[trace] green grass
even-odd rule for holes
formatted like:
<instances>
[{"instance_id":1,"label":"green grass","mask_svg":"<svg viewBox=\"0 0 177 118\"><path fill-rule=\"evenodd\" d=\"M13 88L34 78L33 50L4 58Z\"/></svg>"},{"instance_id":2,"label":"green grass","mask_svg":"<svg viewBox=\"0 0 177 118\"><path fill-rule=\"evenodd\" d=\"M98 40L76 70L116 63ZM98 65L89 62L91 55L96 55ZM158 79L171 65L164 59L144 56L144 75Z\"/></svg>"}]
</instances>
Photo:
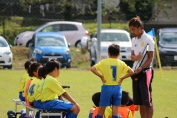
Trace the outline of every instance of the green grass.
<instances>
[{"instance_id":1,"label":"green grass","mask_svg":"<svg viewBox=\"0 0 177 118\"><path fill-rule=\"evenodd\" d=\"M89 109L91 108L93 104L91 100L92 94L96 92L100 91L101 82L99 78L94 75L94 74L87 70L62 69L61 68L61 73L58 79L63 85L68 85L72 88L66 89L73 98L77 101L81 108L78 118L87 118L88 116ZM154 117L152 118L164 118L168 116L170 118L175 118L176 116L177 102L176 104L177 95L176 97L177 89L177 85L176 70L172 71L163 71L164 78L161 78L161 75L159 70L155 70L155 74L152 86L153 87L153 91L152 93L153 97L154 111ZM18 98L18 83L20 79L24 73L24 70L0 70L0 76L1 82L0 91L1 95L0 104L0 110L1 118L6 118L7 116L6 114L8 110L13 110L15 109L15 105L12 99L14 99ZM126 79L127 80L124 80L122 85L124 90L129 92L132 97L131 81L130 77ZM140 118L139 113L139 111L135 113L135 118ZM19 107L18 111L19 111L24 107L20 106Z\"/></svg>"}]
</instances>

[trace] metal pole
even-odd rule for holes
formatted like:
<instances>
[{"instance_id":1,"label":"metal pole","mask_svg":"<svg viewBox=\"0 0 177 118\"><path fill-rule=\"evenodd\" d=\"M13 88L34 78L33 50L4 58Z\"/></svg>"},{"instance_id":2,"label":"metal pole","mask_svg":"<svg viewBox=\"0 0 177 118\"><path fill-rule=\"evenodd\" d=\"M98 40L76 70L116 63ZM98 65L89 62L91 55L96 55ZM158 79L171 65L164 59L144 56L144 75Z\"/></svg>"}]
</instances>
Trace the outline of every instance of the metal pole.
<instances>
[{"instance_id":1,"label":"metal pole","mask_svg":"<svg viewBox=\"0 0 177 118\"><path fill-rule=\"evenodd\" d=\"M97 0L97 12L98 10L97 17L97 25L98 23L97 28L97 54L96 52L97 56L96 62L99 62L101 60L100 55L101 49L100 42L101 38L100 40L101 34L101 30L102 18L101 20L102 16L101 17L102 9L102 4L101 0Z\"/></svg>"}]
</instances>

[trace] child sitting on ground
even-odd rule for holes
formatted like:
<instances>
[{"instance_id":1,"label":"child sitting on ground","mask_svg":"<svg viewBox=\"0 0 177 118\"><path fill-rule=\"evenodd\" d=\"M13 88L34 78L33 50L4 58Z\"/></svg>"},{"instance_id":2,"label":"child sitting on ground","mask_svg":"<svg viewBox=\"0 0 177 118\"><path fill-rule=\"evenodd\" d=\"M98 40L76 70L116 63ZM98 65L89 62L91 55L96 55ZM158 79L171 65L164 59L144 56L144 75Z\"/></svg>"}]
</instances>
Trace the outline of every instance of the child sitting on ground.
<instances>
[{"instance_id":1,"label":"child sitting on ground","mask_svg":"<svg viewBox=\"0 0 177 118\"><path fill-rule=\"evenodd\" d=\"M132 118L132 113L130 109L128 108L132 105L128 106L126 106L128 103L130 99L128 92L124 91L122 91L122 94L121 105L120 105L118 110L119 118ZM95 118L98 112L99 103L100 99L101 92L96 92L98 93L93 94L92 99L93 102L95 106L94 106L90 109L89 118ZM107 107L106 108L106 109L104 113L104 116L102 117L107 118L112 118L112 110L111 106Z\"/></svg>"}]
</instances>

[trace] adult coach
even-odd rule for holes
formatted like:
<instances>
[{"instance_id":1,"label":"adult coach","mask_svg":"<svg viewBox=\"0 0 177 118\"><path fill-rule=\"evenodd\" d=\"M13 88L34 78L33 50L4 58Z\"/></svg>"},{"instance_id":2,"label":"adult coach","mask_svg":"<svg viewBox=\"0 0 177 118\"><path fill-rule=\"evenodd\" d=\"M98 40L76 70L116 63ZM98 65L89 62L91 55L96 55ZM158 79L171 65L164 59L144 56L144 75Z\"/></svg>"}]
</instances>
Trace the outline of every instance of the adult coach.
<instances>
[{"instance_id":1,"label":"adult coach","mask_svg":"<svg viewBox=\"0 0 177 118\"><path fill-rule=\"evenodd\" d=\"M153 38L144 31L144 27L142 22L139 16L132 18L129 22L129 26L131 34L135 37L132 40L132 45L131 58L133 62L134 60L133 69L137 76L133 79L132 77L133 83L132 82L133 90L133 96L135 104L136 105L140 105L140 112L141 118L152 118L153 114L153 109L151 91L152 91L151 86L152 81L153 77L153 71L151 67L151 64L153 60L154 48L154 43Z\"/></svg>"}]
</instances>

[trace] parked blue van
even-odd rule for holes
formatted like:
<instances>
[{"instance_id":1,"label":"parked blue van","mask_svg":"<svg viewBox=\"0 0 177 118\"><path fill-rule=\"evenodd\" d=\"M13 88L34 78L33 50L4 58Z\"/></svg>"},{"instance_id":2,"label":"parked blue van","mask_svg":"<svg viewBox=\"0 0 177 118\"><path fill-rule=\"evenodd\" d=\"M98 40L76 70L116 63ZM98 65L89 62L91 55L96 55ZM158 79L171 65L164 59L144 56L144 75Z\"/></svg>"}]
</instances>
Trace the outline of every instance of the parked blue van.
<instances>
[{"instance_id":1,"label":"parked blue van","mask_svg":"<svg viewBox=\"0 0 177 118\"><path fill-rule=\"evenodd\" d=\"M70 48L69 50L70 45L68 44L64 35L60 33L54 32L41 32L34 34L32 39L32 43L30 43L29 50L29 58L34 57L39 63L44 64L48 61L52 59L57 59L62 65L62 67L70 68L71 66L71 59Z\"/></svg>"}]
</instances>

